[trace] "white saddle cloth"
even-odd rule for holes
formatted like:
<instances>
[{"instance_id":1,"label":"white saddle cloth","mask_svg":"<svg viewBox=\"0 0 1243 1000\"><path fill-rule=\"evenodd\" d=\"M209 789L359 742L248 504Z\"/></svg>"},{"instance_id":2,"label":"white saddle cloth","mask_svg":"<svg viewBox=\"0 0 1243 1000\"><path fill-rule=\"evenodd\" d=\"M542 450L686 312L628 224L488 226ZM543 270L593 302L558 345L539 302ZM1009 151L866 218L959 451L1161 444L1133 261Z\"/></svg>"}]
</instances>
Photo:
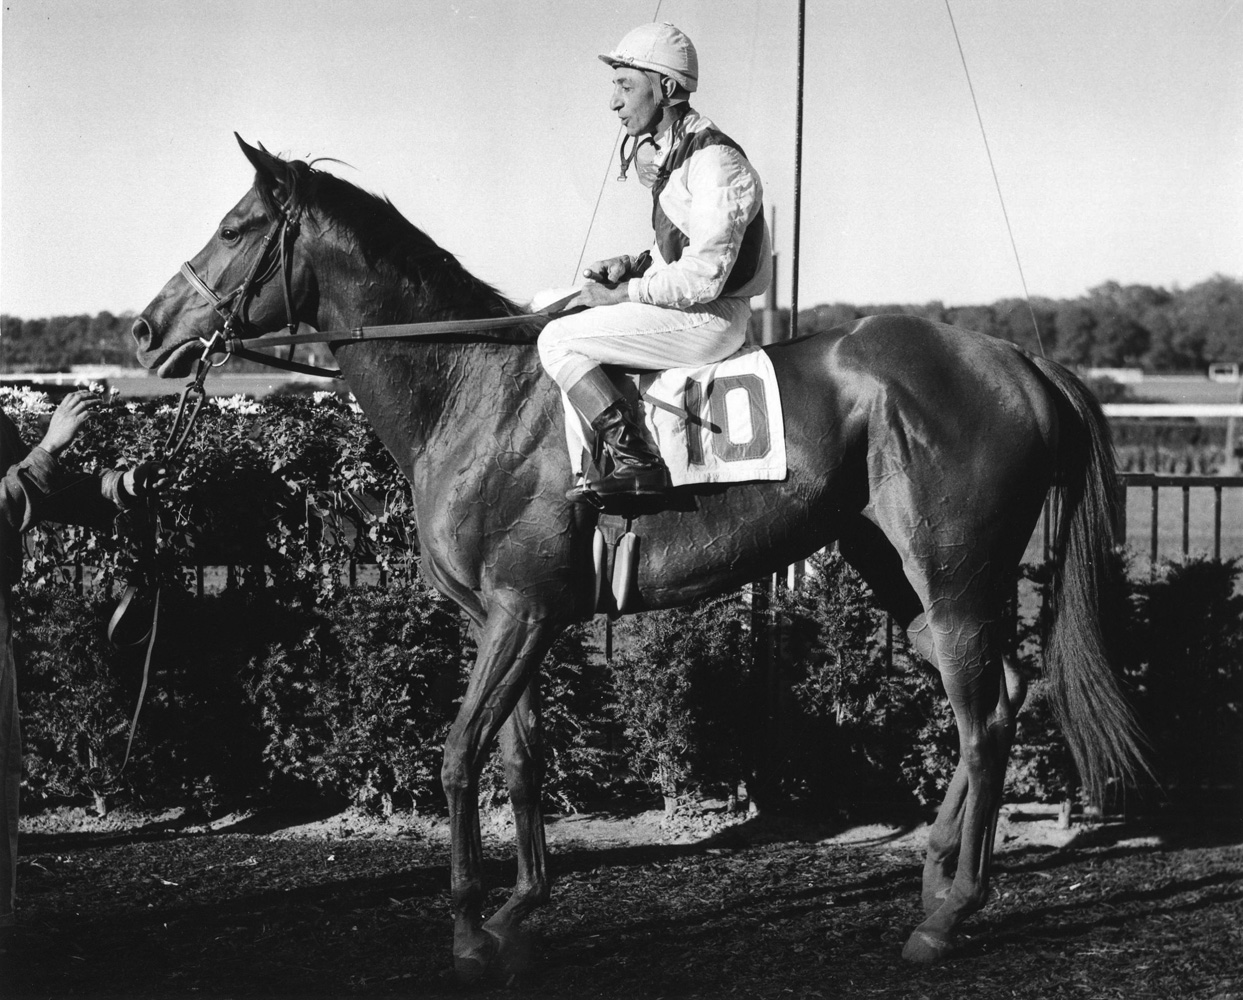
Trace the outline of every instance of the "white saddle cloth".
<instances>
[{"instance_id":1,"label":"white saddle cloth","mask_svg":"<svg viewBox=\"0 0 1243 1000\"><path fill-rule=\"evenodd\" d=\"M640 377L644 428L668 467L673 486L785 479L787 472L783 417L777 381L768 355L758 348L747 347L721 362L695 368L674 368ZM584 450L589 452L594 434L563 394L566 417L566 436L571 466L576 475L584 472Z\"/></svg>"}]
</instances>

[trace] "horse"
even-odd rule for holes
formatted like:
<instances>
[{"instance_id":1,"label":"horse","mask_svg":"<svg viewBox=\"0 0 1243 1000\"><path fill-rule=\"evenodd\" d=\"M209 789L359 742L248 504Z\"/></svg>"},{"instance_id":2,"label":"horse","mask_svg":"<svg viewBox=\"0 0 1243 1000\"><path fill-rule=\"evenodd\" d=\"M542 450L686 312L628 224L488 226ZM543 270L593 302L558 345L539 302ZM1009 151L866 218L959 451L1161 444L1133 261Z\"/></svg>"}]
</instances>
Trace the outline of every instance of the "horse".
<instances>
[{"instance_id":1,"label":"horse","mask_svg":"<svg viewBox=\"0 0 1243 1000\"><path fill-rule=\"evenodd\" d=\"M960 947L959 927L986 903L993 841L1007 758L1028 682L1006 651L1006 598L1046 498L1053 498L1052 575L1044 665L1059 718L1087 790L1098 797L1109 782L1133 780L1144 767L1142 739L1110 665L1103 603L1113 582L1115 475L1109 428L1095 398L1069 370L999 339L907 315L883 315L767 347L784 402L788 472L785 480L677 489L678 503L643 515L636 608L665 608L736 589L835 543L941 679L956 720L960 757L930 833L922 876L923 920L911 932L901 954L913 962L940 962ZM256 338L304 323L320 331L384 324L489 318L509 334L339 340L330 349L356 400L411 484L425 578L464 609L476 627L478 654L444 749L442 775L450 816L454 968L462 981L512 973L530 952L523 919L551 898L540 800L539 665L561 629L594 613L593 533L619 518L565 499L571 476L560 393L538 363L533 316L466 269L386 200L302 161L281 158L236 138L256 172L253 185L197 253L132 323L138 360L164 377L185 377L204 350L235 325ZM500 741L516 831L517 881L506 903L484 920L478 777L496 738Z\"/></svg>"}]
</instances>

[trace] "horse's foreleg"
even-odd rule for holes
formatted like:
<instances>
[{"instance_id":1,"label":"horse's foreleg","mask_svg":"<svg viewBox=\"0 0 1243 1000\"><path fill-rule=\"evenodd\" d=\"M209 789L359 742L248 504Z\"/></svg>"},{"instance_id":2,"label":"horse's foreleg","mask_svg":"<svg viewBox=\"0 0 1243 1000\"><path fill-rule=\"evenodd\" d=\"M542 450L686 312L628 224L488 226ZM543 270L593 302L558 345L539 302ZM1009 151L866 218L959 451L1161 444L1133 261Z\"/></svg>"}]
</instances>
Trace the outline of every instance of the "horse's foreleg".
<instances>
[{"instance_id":1,"label":"horse's foreleg","mask_svg":"<svg viewBox=\"0 0 1243 1000\"><path fill-rule=\"evenodd\" d=\"M960 761L930 836L924 875L924 904L929 916L912 933L902 955L912 961L933 962L947 957L955 948L955 933L962 920L983 906L988 894L988 870L1006 763L1014 728L1014 702L1023 696L1011 682L1018 672L1007 669L1004 684L999 662L989 655L981 626L973 622L969 627L934 633L939 665L959 730Z\"/></svg>"},{"instance_id":2,"label":"horse's foreleg","mask_svg":"<svg viewBox=\"0 0 1243 1000\"><path fill-rule=\"evenodd\" d=\"M453 946L455 969L462 980L477 980L492 968L503 942L483 927L481 913L484 892L478 806L478 780L492 742L515 707L552 642L556 628L553 619L518 594L492 594L487 619L480 633L478 654L463 701L446 743L442 777L449 805L451 841L451 884L455 925Z\"/></svg>"},{"instance_id":3,"label":"horse's foreleg","mask_svg":"<svg viewBox=\"0 0 1243 1000\"><path fill-rule=\"evenodd\" d=\"M542 768L538 676L534 676L524 691L515 709L501 730L500 738L511 805L514 817L518 872L515 887L508 901L483 926L501 942L500 962L507 970L518 971L525 966L529 952L529 938L521 929L521 922L533 911L548 901L551 892L545 864L546 853L545 836L541 806L541 772Z\"/></svg>"}]
</instances>

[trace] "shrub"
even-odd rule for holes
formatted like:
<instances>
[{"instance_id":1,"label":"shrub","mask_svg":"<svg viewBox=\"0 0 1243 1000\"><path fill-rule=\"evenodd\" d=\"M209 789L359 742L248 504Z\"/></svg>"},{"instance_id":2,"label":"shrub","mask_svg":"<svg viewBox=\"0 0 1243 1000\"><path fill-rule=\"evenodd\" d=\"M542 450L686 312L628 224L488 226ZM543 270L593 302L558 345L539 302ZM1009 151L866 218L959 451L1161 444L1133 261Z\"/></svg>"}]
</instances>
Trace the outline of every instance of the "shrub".
<instances>
[{"instance_id":1,"label":"shrub","mask_svg":"<svg viewBox=\"0 0 1243 1000\"><path fill-rule=\"evenodd\" d=\"M823 806L902 801L910 786L924 802L941 786L956 754L956 744L946 747L944 719L949 710L938 681L929 668L898 644L890 668L883 640L886 618L857 574L834 548L814 556L798 589L784 592L777 608L782 624L783 672L792 688L792 703L786 710L779 731L785 734L785 796L796 801L806 799Z\"/></svg>"},{"instance_id":2,"label":"shrub","mask_svg":"<svg viewBox=\"0 0 1243 1000\"><path fill-rule=\"evenodd\" d=\"M269 628L266 647L247 667L246 689L261 713L265 759L274 770L371 808L388 810L404 804L422 805L439 796L440 751L465 650L464 624L448 601L419 582L382 589L367 586L344 591L275 628Z\"/></svg>"},{"instance_id":3,"label":"shrub","mask_svg":"<svg viewBox=\"0 0 1243 1000\"><path fill-rule=\"evenodd\" d=\"M240 599L223 598L192 606L182 594L162 594L156 645L129 761L124 763L129 730L142 685L146 645L119 649L107 642L105 624L114 607L110 597L98 590L81 596L69 587L20 587L18 592L19 686L25 741L26 789L38 801L92 797L101 809L113 800L181 802L211 813L222 805L239 802L260 788L262 776L256 730L237 679L236 665L244 660L246 639L254 633L254 619L271 620L271 615L241 605Z\"/></svg>"},{"instance_id":4,"label":"shrub","mask_svg":"<svg viewBox=\"0 0 1243 1000\"><path fill-rule=\"evenodd\" d=\"M646 613L624 620L618 634L629 648L612 663L612 684L618 718L625 736L624 752L634 776L665 796L668 807L689 792L733 785L754 773L763 718L757 698L750 611L736 594L682 608Z\"/></svg>"},{"instance_id":5,"label":"shrub","mask_svg":"<svg viewBox=\"0 0 1243 1000\"><path fill-rule=\"evenodd\" d=\"M1133 584L1131 643L1127 659L1144 730L1153 745L1153 762L1160 777L1172 793L1186 795L1207 786L1233 785L1236 789L1243 781L1243 595L1237 586L1243 567L1238 560L1191 559L1183 563L1165 563L1152 579Z\"/></svg>"},{"instance_id":6,"label":"shrub","mask_svg":"<svg viewBox=\"0 0 1243 1000\"><path fill-rule=\"evenodd\" d=\"M145 730L136 736L133 763L122 776L121 769L130 718L138 688L134 668L142 666L108 644L100 626L108 607L100 595L82 596L67 587L33 589L22 585L14 594L14 635L19 668L19 704L23 725L25 791L34 803L91 796L104 808L107 798L127 789L144 771L149 744Z\"/></svg>"}]
</instances>

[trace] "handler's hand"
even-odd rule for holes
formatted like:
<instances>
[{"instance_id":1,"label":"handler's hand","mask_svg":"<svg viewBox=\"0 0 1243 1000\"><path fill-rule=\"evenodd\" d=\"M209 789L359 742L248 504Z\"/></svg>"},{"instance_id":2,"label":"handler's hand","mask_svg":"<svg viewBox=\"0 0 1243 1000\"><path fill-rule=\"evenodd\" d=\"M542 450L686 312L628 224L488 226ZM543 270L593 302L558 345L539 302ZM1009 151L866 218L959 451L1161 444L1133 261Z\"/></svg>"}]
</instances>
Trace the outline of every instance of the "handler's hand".
<instances>
[{"instance_id":1,"label":"handler's hand","mask_svg":"<svg viewBox=\"0 0 1243 1000\"><path fill-rule=\"evenodd\" d=\"M593 281L612 286L630 277L633 267L633 260L628 254L615 257L592 263L583 271L583 276Z\"/></svg>"},{"instance_id":2,"label":"handler's hand","mask_svg":"<svg viewBox=\"0 0 1243 1000\"><path fill-rule=\"evenodd\" d=\"M92 411L101 404L102 399L94 393L84 390L75 390L65 396L52 417L47 431L39 446L55 457L70 444L83 425L90 417Z\"/></svg>"},{"instance_id":3,"label":"handler's hand","mask_svg":"<svg viewBox=\"0 0 1243 1000\"><path fill-rule=\"evenodd\" d=\"M154 496L168 484L171 478L169 470L163 466L155 463L143 463L125 472L122 481L123 488L132 496L140 499Z\"/></svg>"}]
</instances>

